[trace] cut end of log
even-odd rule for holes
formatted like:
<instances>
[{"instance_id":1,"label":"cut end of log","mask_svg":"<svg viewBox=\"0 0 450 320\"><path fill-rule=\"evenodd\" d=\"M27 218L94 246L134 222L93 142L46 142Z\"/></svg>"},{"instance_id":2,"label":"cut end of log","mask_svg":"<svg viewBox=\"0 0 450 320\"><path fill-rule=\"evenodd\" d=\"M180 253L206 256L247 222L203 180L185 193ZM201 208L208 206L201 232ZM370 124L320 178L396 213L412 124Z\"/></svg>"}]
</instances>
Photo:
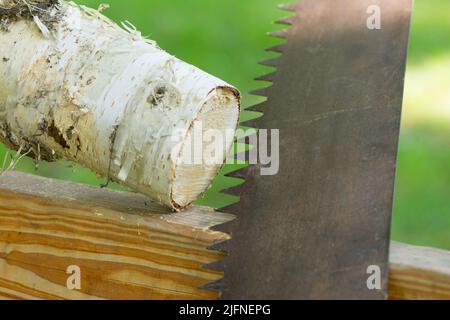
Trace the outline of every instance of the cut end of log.
<instances>
[{"instance_id":1,"label":"cut end of log","mask_svg":"<svg viewBox=\"0 0 450 320\"><path fill-rule=\"evenodd\" d=\"M178 161L176 162L174 183L172 187L171 196L174 208L183 208L187 206L197 199L210 186L222 167L229 152L234 142L234 135L239 122L240 104L240 95L238 91L231 87L218 87L209 94L203 106L200 110L196 119L193 120L182 147Z\"/></svg>"}]
</instances>

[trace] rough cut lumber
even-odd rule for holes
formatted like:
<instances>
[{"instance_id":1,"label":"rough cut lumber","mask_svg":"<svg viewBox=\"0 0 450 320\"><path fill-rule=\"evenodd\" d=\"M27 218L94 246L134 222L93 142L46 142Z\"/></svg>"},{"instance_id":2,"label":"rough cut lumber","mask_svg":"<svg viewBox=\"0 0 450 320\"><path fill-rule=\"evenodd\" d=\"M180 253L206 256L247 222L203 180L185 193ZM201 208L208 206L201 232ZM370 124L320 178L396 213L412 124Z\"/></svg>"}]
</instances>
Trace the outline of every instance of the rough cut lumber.
<instances>
[{"instance_id":1,"label":"rough cut lumber","mask_svg":"<svg viewBox=\"0 0 450 320\"><path fill-rule=\"evenodd\" d=\"M224 274L201 267L223 258L227 254L207 249L214 244L229 239L229 235L212 230L213 227L233 220L234 216L199 207L195 207L181 213L173 213L151 202L141 195L113 191L33 176L15 172L0 174L0 299L214 299L220 297L218 292L199 289L204 285L221 279ZM436 249L411 246L392 242L390 257L390 299L450 299L450 252ZM66 285L68 277L67 268L72 265L79 266L81 273L81 290L69 290Z\"/></svg>"},{"instance_id":2,"label":"rough cut lumber","mask_svg":"<svg viewBox=\"0 0 450 320\"><path fill-rule=\"evenodd\" d=\"M214 226L231 221L234 216L199 207L193 207L182 213L172 213L137 194L119 192L37 177L16 172L9 172L0 176L0 298L9 299L216 299L219 293L200 289L204 285L222 278L224 274L201 267L223 258L225 253L208 250L211 245L229 239L227 234L210 230ZM69 290L66 285L69 276L66 272L69 266L79 266L81 273L81 290Z\"/></svg>"},{"instance_id":3,"label":"rough cut lumber","mask_svg":"<svg viewBox=\"0 0 450 320\"><path fill-rule=\"evenodd\" d=\"M441 299L450 300L450 252L433 248L419 247L392 242L390 256L390 276L389 289L390 299L412 300L425 299Z\"/></svg>"},{"instance_id":4,"label":"rough cut lumber","mask_svg":"<svg viewBox=\"0 0 450 320\"><path fill-rule=\"evenodd\" d=\"M12 0L0 0L0 47L0 139L10 147L37 160L51 161L61 158L82 164L108 179L124 184L174 209L181 209L187 206L208 188L224 163L233 143L239 116L239 92L225 82L178 59L159 48L155 42L144 38L130 23L124 24L125 31L96 10L59 0L40 0L40 6L34 1Z\"/></svg>"}]
</instances>

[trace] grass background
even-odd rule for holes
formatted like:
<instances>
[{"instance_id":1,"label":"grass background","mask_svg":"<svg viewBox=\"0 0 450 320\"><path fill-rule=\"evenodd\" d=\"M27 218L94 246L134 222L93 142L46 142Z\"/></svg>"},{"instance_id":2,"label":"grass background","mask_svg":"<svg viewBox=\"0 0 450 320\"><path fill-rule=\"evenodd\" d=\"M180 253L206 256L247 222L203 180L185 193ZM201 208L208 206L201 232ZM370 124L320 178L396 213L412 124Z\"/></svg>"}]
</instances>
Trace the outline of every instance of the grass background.
<instances>
[{"instance_id":1,"label":"grass background","mask_svg":"<svg viewBox=\"0 0 450 320\"><path fill-rule=\"evenodd\" d=\"M414 244L433 246L450 249L450 0L416 0L407 73L404 114L402 125L392 235L393 239ZM273 21L289 13L275 9L280 0L228 0L224 1L208 0L134 0L130 1L116 0L80 0L76 2L95 7L106 1L112 6L104 13L117 21L130 20L144 35L156 40L161 47L180 58L197 66L237 86L244 93L243 102L245 108L257 102L259 98L245 93L250 90L261 87L261 83L254 81L255 77L271 71L255 62L274 56L263 50L281 41L266 36L266 32L281 29ZM33 172L40 175L98 185L102 182L90 171L63 161L55 164L42 163L36 172L32 161L24 160L18 165L18 170ZM235 185L238 181L224 178L222 173L204 199L200 199L199 203L217 207L221 207L238 199L219 193L222 188ZM6 149L0 145L0 161L5 157ZM244 119L252 117L252 113L244 112ZM224 172L234 169L227 166Z\"/></svg>"}]
</instances>

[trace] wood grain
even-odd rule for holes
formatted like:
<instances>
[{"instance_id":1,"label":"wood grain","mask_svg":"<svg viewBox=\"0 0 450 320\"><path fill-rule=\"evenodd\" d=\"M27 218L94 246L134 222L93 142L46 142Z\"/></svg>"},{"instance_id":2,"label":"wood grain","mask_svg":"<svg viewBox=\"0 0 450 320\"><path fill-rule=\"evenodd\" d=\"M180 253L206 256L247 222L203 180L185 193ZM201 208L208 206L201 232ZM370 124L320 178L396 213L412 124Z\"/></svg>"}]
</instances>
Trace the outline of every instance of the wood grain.
<instances>
[{"instance_id":1,"label":"wood grain","mask_svg":"<svg viewBox=\"0 0 450 320\"><path fill-rule=\"evenodd\" d=\"M222 278L222 273L204 268L204 265L222 259L227 254L207 249L212 245L229 239L229 235L211 230L215 226L233 220L233 216L203 208L195 207L181 213L172 213L152 203L145 196L107 190L12 172L0 176L0 298L9 299L216 299L220 293L199 288L204 285ZM70 265L79 266L81 271L81 290L67 290L66 282L69 276L66 271Z\"/></svg>"},{"instance_id":2,"label":"wood grain","mask_svg":"<svg viewBox=\"0 0 450 320\"><path fill-rule=\"evenodd\" d=\"M413 246L392 242L390 256L390 286L389 291L390 299L414 300L423 299L439 299L450 300L450 252L442 250L430 248Z\"/></svg>"},{"instance_id":3,"label":"wood grain","mask_svg":"<svg viewBox=\"0 0 450 320\"><path fill-rule=\"evenodd\" d=\"M213 227L233 220L234 216L197 206L181 213L172 213L137 194L112 191L71 183L42 178L15 172L0 175L0 299L215 299L220 296L218 292L199 289L204 285L221 279L225 275L203 266L226 257L225 253L207 249L216 243L228 240L230 236L221 232L213 231ZM391 242L389 299L450 299L450 251L419 247ZM65 272L70 265L79 266L81 271L81 290L68 290L66 284L69 275Z\"/></svg>"}]
</instances>

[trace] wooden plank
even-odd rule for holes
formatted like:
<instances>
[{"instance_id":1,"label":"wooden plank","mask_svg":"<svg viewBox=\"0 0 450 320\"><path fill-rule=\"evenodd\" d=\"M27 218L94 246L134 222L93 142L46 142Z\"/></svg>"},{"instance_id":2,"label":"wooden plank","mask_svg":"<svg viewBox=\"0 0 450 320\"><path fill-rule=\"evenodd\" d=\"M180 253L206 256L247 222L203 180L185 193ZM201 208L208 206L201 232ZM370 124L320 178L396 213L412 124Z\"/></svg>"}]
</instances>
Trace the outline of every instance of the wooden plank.
<instances>
[{"instance_id":1,"label":"wooden plank","mask_svg":"<svg viewBox=\"0 0 450 320\"><path fill-rule=\"evenodd\" d=\"M234 220L234 216L195 206L183 213L173 213L150 202L145 196L102 189L28 175L11 171L0 176L0 298L9 299L216 299L219 293L200 289L203 285L223 278L222 273L204 268L203 265L222 259L226 253L209 250L210 245L230 239L228 234L211 230L214 226ZM79 266L81 274L81 290L71 290L67 288L68 266Z\"/></svg>"},{"instance_id":2,"label":"wooden plank","mask_svg":"<svg viewBox=\"0 0 450 320\"><path fill-rule=\"evenodd\" d=\"M216 299L220 293L199 289L203 285L223 278L222 273L204 268L203 265L222 259L226 253L209 250L210 245L229 239L229 235L212 230L213 227L233 220L234 216L199 207L192 208L182 213L172 213L149 201L146 197L136 194L119 192L37 177L16 172L0 175L0 298L5 299ZM392 242L390 257L390 280L389 293L391 299L450 299L450 252L442 250L413 246ZM66 272L70 265L80 266L81 275L81 290L69 290L66 285L69 276Z\"/></svg>"},{"instance_id":3,"label":"wooden plank","mask_svg":"<svg viewBox=\"0 0 450 320\"><path fill-rule=\"evenodd\" d=\"M441 299L450 300L450 252L442 250L430 248L412 246L394 242L391 244L390 261L389 294L391 299L413 300L420 299Z\"/></svg>"}]
</instances>

